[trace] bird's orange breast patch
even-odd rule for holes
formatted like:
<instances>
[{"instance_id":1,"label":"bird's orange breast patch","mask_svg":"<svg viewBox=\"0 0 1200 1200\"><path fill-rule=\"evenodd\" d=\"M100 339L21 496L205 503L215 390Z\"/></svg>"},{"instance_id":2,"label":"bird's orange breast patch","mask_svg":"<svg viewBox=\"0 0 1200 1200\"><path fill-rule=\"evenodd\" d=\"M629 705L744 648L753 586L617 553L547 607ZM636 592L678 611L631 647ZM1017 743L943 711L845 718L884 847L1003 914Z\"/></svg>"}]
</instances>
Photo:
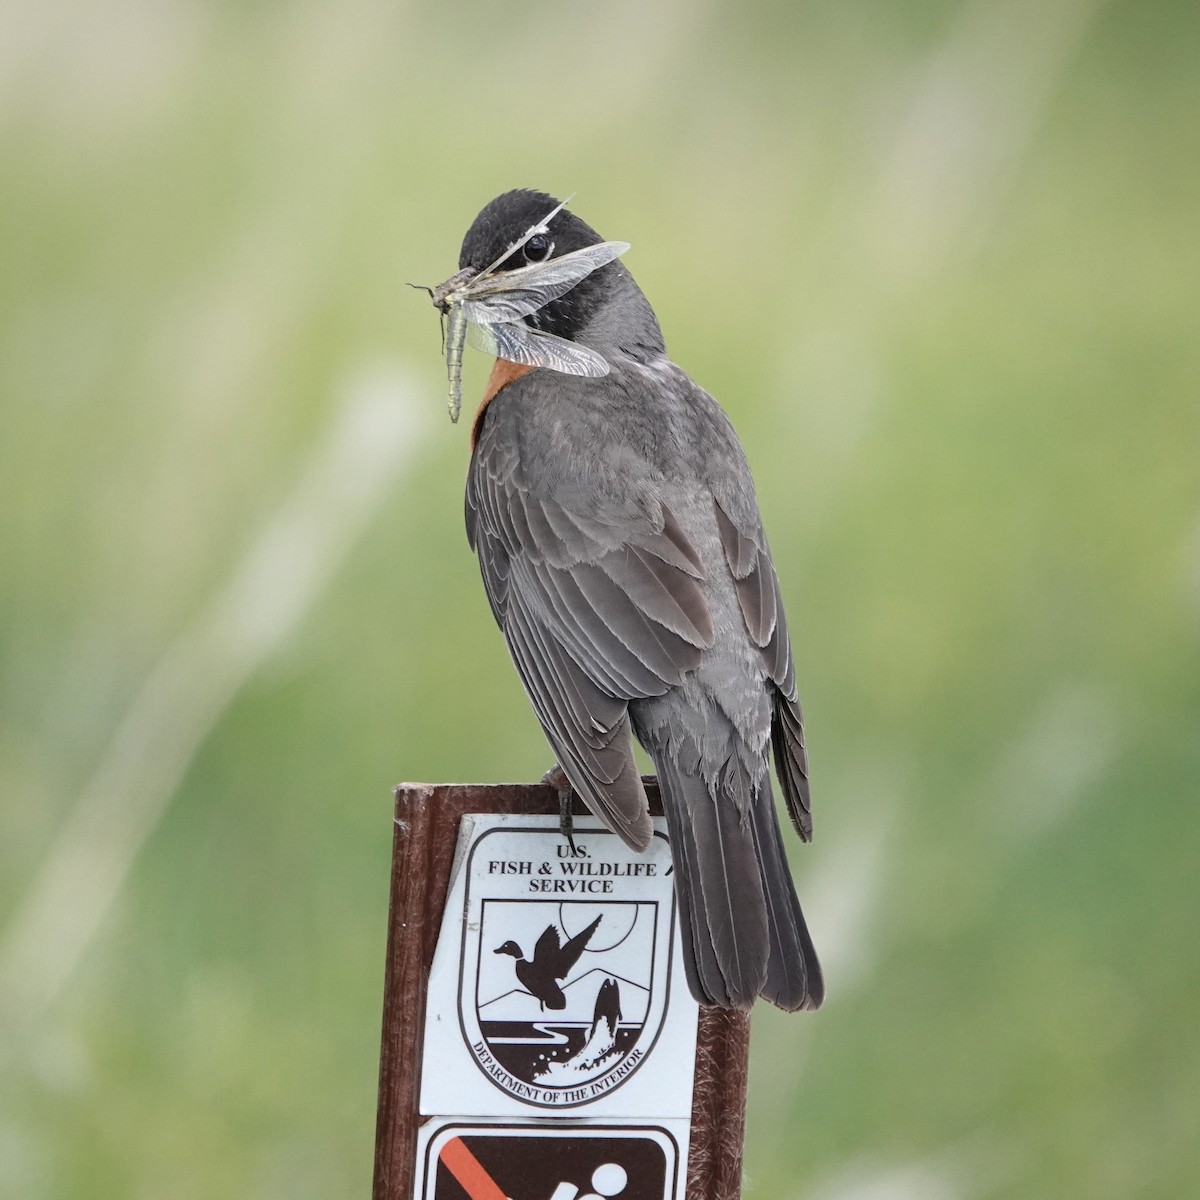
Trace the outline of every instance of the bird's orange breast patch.
<instances>
[{"instance_id":1,"label":"bird's orange breast patch","mask_svg":"<svg viewBox=\"0 0 1200 1200\"><path fill-rule=\"evenodd\" d=\"M520 364L497 357L487 383L484 394L473 420L471 436L471 448L474 449L485 410L492 400L505 386L533 370L533 365Z\"/></svg>"}]
</instances>

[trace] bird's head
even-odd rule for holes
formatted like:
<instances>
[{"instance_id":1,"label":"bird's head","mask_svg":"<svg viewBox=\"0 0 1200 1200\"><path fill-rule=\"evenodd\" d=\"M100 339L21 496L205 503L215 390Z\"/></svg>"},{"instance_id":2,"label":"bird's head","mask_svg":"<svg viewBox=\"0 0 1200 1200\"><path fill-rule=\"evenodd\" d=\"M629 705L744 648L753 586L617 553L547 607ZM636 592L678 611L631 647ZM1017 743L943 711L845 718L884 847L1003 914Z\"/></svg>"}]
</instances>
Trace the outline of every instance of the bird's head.
<instances>
[{"instance_id":1,"label":"bird's head","mask_svg":"<svg viewBox=\"0 0 1200 1200\"><path fill-rule=\"evenodd\" d=\"M484 206L468 229L460 251L458 272L431 292L435 305L445 312L456 296L475 296L478 283L489 278L502 285L507 275L546 264L590 247L613 247L598 264L566 289L554 288L554 297L520 318L525 324L541 332L594 348L603 355L616 350L644 360L665 352L657 318L628 270L617 257L629 247L624 243L606 243L600 234L553 196L536 190L518 189L501 194ZM518 297L538 292L540 275L533 271L533 280L513 280ZM575 374L602 374L558 365L554 368Z\"/></svg>"},{"instance_id":2,"label":"bird's head","mask_svg":"<svg viewBox=\"0 0 1200 1200\"><path fill-rule=\"evenodd\" d=\"M494 950L494 954L507 954L517 959L521 959L523 956L521 949L514 940L509 940Z\"/></svg>"}]
</instances>

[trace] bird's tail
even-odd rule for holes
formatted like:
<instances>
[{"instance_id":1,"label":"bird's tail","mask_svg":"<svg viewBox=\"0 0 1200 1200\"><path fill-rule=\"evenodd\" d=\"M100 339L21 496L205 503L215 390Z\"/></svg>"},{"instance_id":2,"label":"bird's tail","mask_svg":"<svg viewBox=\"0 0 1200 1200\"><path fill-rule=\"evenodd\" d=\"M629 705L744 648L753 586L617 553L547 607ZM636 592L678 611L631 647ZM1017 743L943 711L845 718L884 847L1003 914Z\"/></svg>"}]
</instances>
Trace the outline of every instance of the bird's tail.
<instances>
[{"instance_id":1,"label":"bird's tail","mask_svg":"<svg viewBox=\"0 0 1200 1200\"><path fill-rule=\"evenodd\" d=\"M680 769L665 753L656 765L671 837L684 957L691 992L701 1004L748 1009L759 994L785 1010L816 1009L825 997L821 969L794 889L783 846L768 775L754 788L732 761L713 795L703 779ZM753 794L738 804L739 785Z\"/></svg>"}]
</instances>

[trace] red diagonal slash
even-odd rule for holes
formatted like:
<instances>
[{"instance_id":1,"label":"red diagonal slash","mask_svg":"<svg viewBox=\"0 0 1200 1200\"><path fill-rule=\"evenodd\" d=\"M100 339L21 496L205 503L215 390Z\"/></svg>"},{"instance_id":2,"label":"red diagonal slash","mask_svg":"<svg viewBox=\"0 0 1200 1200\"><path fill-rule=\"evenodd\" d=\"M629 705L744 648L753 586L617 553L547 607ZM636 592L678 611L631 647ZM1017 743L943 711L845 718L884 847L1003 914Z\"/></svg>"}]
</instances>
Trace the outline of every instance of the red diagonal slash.
<instances>
[{"instance_id":1,"label":"red diagonal slash","mask_svg":"<svg viewBox=\"0 0 1200 1200\"><path fill-rule=\"evenodd\" d=\"M472 1200L509 1200L459 1136L448 1140L439 1152L439 1159L453 1175Z\"/></svg>"}]
</instances>

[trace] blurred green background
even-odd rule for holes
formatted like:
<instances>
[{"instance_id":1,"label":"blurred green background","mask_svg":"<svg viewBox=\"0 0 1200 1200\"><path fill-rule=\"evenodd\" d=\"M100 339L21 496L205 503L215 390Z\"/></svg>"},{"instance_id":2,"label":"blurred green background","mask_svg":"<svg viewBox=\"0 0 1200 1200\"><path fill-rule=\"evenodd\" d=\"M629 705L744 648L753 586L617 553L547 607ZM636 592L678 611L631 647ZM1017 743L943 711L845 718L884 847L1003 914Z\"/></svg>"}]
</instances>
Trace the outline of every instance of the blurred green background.
<instances>
[{"instance_id":1,"label":"blurred green background","mask_svg":"<svg viewBox=\"0 0 1200 1200\"><path fill-rule=\"evenodd\" d=\"M755 1011L747 1195L812 1200L1195 1197L1200 1179L1200 14L1195 3L1000 0L822 3L198 3L194 0L26 1L5 8L0 50L0 1196L201 1200L366 1196L371 1172L393 785L396 781L536 779L549 757L493 624L461 526L468 429L447 423L436 314L405 281L436 283L456 268L460 237L485 201L513 185L577 194L573 208L607 236L634 244L625 260L656 306L673 356L726 405L746 444L788 602L814 762L817 842L791 854L830 984L819 1015ZM470 356L467 406L488 366Z\"/></svg>"}]
</instances>

